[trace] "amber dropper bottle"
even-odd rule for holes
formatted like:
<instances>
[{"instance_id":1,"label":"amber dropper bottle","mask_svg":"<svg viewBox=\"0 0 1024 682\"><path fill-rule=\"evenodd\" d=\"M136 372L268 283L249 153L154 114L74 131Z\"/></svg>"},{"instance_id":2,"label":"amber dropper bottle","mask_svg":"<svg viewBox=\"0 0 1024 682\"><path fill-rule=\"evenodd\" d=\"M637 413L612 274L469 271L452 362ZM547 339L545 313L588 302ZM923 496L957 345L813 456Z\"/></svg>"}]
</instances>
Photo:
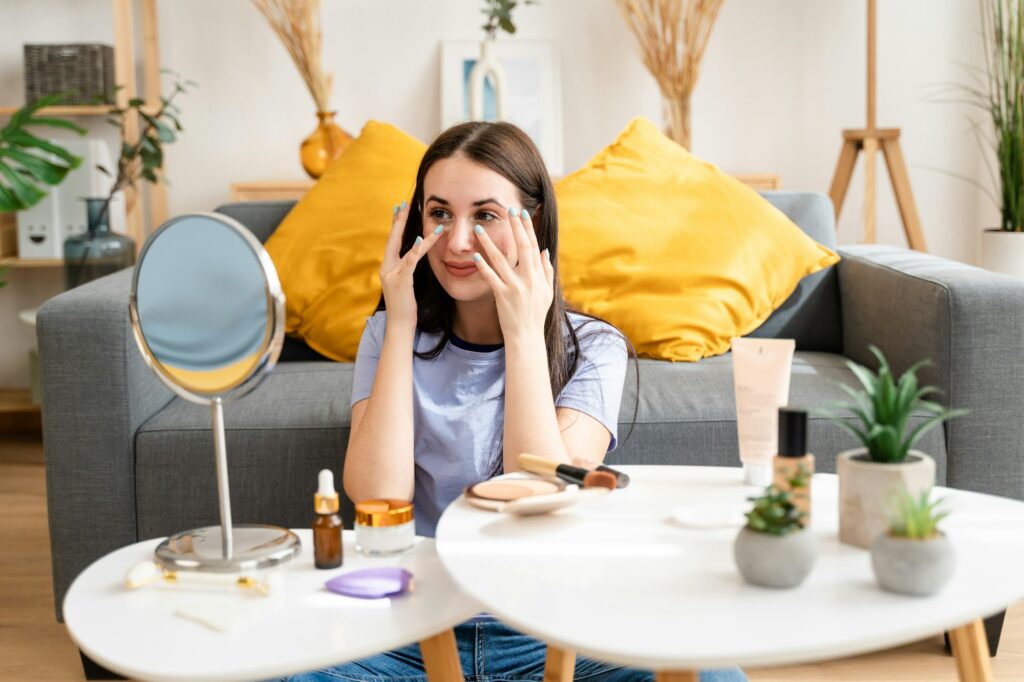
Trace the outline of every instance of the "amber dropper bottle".
<instances>
[{"instance_id":1,"label":"amber dropper bottle","mask_svg":"<svg viewBox=\"0 0 1024 682\"><path fill-rule=\"evenodd\" d=\"M343 561L342 530L344 524L338 513L339 507L339 496L334 487L334 478L331 470L325 469L319 472L319 488L313 499L316 513L312 528L313 533L315 566L319 569L330 569L340 567Z\"/></svg>"}]
</instances>

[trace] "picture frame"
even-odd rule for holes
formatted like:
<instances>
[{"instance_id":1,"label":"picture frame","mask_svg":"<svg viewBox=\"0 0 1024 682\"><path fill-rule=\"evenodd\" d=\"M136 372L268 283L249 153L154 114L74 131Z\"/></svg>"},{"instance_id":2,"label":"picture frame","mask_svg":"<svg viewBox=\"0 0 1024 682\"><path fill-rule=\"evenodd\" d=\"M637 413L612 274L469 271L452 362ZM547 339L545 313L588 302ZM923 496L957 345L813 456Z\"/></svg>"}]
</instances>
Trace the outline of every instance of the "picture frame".
<instances>
[{"instance_id":1,"label":"picture frame","mask_svg":"<svg viewBox=\"0 0 1024 682\"><path fill-rule=\"evenodd\" d=\"M495 56L505 68L509 91L506 95L509 121L523 129L537 145L551 176L563 175L562 121L560 73L556 48L552 41L498 40L492 46ZM480 55L481 41L459 40L442 42L441 69L441 129L469 120L469 74ZM484 120L495 120L495 101L491 81L486 79L484 96Z\"/></svg>"}]
</instances>

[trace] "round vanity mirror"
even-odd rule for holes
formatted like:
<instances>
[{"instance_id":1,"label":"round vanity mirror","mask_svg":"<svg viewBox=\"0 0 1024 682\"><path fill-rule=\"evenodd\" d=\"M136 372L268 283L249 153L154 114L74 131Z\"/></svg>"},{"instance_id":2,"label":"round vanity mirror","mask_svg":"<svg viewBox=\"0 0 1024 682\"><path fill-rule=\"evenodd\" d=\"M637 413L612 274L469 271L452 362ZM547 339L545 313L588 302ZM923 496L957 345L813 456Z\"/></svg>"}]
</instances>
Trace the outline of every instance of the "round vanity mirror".
<instances>
[{"instance_id":1,"label":"round vanity mirror","mask_svg":"<svg viewBox=\"0 0 1024 682\"><path fill-rule=\"evenodd\" d=\"M218 484L221 525L188 530L170 537L156 549L157 561L171 570L244 571L270 566L295 556L299 550L299 538L287 529L264 525L232 525L222 404L253 390L275 365L282 346L284 334L284 296L271 259L257 239L245 227L227 216L212 213L183 215L167 222L146 241L135 269L129 306L133 333L146 362L166 385L181 397L210 407Z\"/></svg>"}]
</instances>

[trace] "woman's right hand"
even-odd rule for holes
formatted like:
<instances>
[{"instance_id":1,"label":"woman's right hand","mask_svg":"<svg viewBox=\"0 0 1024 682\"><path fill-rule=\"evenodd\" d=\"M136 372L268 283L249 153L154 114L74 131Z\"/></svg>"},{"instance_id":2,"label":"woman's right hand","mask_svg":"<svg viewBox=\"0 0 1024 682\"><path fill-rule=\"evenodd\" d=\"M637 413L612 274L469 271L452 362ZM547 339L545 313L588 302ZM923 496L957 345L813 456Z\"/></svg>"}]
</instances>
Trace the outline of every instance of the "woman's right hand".
<instances>
[{"instance_id":1,"label":"woman's right hand","mask_svg":"<svg viewBox=\"0 0 1024 682\"><path fill-rule=\"evenodd\" d=\"M415 328L417 321L417 308L413 286L413 273L417 264L443 233L442 229L430 230L425 238L418 236L415 244L404 256L400 255L402 239L410 210L407 203L403 202L394 213L391 232L388 239L380 272L381 286L387 312L388 325L404 326Z\"/></svg>"}]
</instances>

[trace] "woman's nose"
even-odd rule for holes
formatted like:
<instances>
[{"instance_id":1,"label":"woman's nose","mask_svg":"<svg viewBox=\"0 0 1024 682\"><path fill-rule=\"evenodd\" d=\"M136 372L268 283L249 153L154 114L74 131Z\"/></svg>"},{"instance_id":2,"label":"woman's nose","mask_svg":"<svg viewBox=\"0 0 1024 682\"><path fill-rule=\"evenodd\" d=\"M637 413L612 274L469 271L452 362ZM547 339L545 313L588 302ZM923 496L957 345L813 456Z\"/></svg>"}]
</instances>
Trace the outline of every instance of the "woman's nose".
<instances>
[{"instance_id":1,"label":"woman's nose","mask_svg":"<svg viewBox=\"0 0 1024 682\"><path fill-rule=\"evenodd\" d=\"M449 244L449 249L454 252L461 252L478 251L476 237L473 231L474 225L471 221L459 219L455 219L449 227L447 237Z\"/></svg>"}]
</instances>

